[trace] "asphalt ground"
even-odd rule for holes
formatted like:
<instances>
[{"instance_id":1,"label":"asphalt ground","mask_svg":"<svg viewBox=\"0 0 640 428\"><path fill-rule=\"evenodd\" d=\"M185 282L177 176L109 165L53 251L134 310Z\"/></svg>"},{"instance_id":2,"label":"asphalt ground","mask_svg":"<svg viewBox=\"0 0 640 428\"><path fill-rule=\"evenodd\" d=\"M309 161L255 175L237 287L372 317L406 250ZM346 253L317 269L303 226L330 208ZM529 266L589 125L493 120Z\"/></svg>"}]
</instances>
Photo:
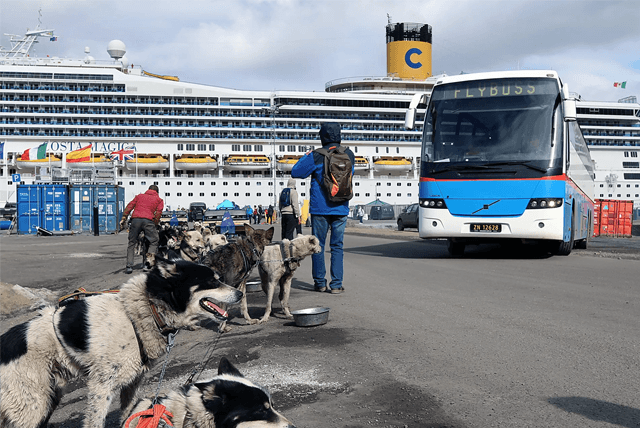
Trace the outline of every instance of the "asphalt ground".
<instances>
[{"instance_id":1,"label":"asphalt ground","mask_svg":"<svg viewBox=\"0 0 640 428\"><path fill-rule=\"evenodd\" d=\"M329 324L304 330L283 317L276 302L270 323L260 326L245 326L238 309L233 310L232 331L221 336L212 366L220 355L228 356L248 377L270 388L276 407L300 427L476 427L493 426L582 427L639 426L640 412L626 391L618 392L623 398L600 401L577 397L556 397L539 403L531 400L532 385L549 375L573 385L578 383L559 370L562 366L574 367L574 361L561 361L561 366L535 368L551 356L539 343L541 355L528 356L516 347L503 352L504 340L494 342L494 335L508 335L515 326L528 328L523 311L497 312L510 301L506 300L479 320L489 326L489 337L483 336L482 326L466 316L485 313L493 298L497 302L515 291L485 294L492 283L474 284L489 274L481 270L486 265L514 268L527 278L547 269L555 270L567 264L567 272L592 268L612 281L617 271L619 284L632 284L630 264L640 259L640 239L594 238L588 250L575 250L569 258L540 256L526 248L518 254L489 245L469 249L462 261L449 257L444 240L428 243L418 238L415 230L398 231L383 223L359 225L350 222L346 236L345 263L349 262L349 281L345 295L332 296L313 292L308 258L295 275L292 293L292 309L327 305L332 307ZM131 276L124 274L126 234L101 236L83 235L55 237L0 236L0 333L35 316L38 307L82 286L91 291L116 289ZM618 376L639 364L626 354L625 368L608 360L633 338L617 343L608 322L614 315L627 317L623 324L631 329L634 298L616 287L607 292L613 298L596 297L593 302L574 304L579 314L598 315L590 323L603 329L607 347L580 345L579 365L593 371L593 379L605 391L608 380L594 373L602 367ZM217 337L215 333L204 329L192 332L180 332L163 387L179 387ZM51 421L51 428L80 428L86 390L81 379L72 383ZM564 335L576 330L589 344L599 337L593 329L586 336L569 317L568 306L556 314L568 329L558 328ZM550 301L543 313L553 314L561 300L552 298L554 292L566 293L561 284L552 283L545 293L534 298ZM423 276L437 280L429 287L430 299L422 301L405 285L418 284ZM255 319L264 311L264 295L260 292L247 294L250 312ZM535 328L534 340L550 341L555 333L546 319L531 318L543 323ZM154 393L162 360L146 376L143 396ZM484 379L504 379L497 393L477 380L479 375ZM593 293L593 279L576 278L572 287L587 287ZM115 402L106 425L115 427L120 416ZM516 396L524 389L525 401L506 405L510 395ZM486 351L479 354L463 348L473 342ZM555 351L555 355L571 357L565 348L574 338ZM633 376L614 382L624 391ZM374 284L383 274L394 287ZM532 382L513 382L532 371ZM516 336L519 348L527 347L527 339ZM549 403L565 412L558 414L548 409ZM507 273L499 272L495 279L497 285ZM527 279L523 278L517 290L525 290ZM208 367L201 380L210 375L215 367ZM622 296L621 306L614 306L613 299ZM422 319L415 318L415 312L430 314ZM462 276L450 280L453 268ZM527 294L516 300L526 302L532 298ZM420 270L426 262L430 267L427 273ZM510 328L500 328L503 319ZM456 290L469 282L470 288ZM382 324L372 324L372 316ZM498 369L491 366L498 359Z\"/></svg>"}]
</instances>

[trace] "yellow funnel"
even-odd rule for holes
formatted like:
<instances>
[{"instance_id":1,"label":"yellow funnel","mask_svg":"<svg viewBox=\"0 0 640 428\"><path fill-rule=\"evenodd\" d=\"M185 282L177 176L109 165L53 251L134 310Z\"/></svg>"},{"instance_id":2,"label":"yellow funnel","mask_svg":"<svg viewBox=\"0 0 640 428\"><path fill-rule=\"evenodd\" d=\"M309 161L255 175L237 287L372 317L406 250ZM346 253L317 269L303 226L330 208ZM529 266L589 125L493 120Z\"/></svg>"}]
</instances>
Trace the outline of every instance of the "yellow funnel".
<instances>
[{"instance_id":1,"label":"yellow funnel","mask_svg":"<svg viewBox=\"0 0 640 428\"><path fill-rule=\"evenodd\" d=\"M395 24L388 24L386 28L387 48L387 75L405 79L424 80L432 75L432 27L426 24L406 23L397 23Z\"/></svg>"}]
</instances>

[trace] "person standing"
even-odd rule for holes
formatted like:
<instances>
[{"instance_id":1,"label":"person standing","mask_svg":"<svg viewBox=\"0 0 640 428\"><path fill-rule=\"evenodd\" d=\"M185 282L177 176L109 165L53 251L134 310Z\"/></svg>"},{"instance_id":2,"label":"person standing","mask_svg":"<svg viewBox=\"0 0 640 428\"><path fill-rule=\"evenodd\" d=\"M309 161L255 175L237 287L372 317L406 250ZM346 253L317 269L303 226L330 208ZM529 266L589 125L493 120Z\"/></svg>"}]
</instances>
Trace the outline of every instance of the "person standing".
<instances>
[{"instance_id":1,"label":"person standing","mask_svg":"<svg viewBox=\"0 0 640 428\"><path fill-rule=\"evenodd\" d=\"M357 212L357 216L359 220L359 223L363 223L364 211L363 207L360 205L358 208Z\"/></svg>"},{"instance_id":2,"label":"person standing","mask_svg":"<svg viewBox=\"0 0 640 428\"><path fill-rule=\"evenodd\" d=\"M159 236L158 235L157 225L159 224L164 204L158 194L159 188L155 185L151 185L145 193L138 194L125 208L120 224L120 230L124 229L130 212L132 220L129 230L128 239L126 273L131 274L133 270L134 257L134 253L140 231L144 231L145 238L149 241L149 246L148 251L145 255L145 260L144 267L147 271L150 267L148 259L150 255L155 255L158 247Z\"/></svg>"},{"instance_id":3,"label":"person standing","mask_svg":"<svg viewBox=\"0 0 640 428\"><path fill-rule=\"evenodd\" d=\"M257 224L259 224L259 216L258 209L256 205L254 205L253 210L253 215L254 225Z\"/></svg>"},{"instance_id":4,"label":"person standing","mask_svg":"<svg viewBox=\"0 0 640 428\"><path fill-rule=\"evenodd\" d=\"M266 211L266 220L267 224L272 224L273 220L273 214L274 210L273 205L269 205L269 206Z\"/></svg>"},{"instance_id":5,"label":"person standing","mask_svg":"<svg viewBox=\"0 0 640 428\"><path fill-rule=\"evenodd\" d=\"M299 223L301 215L298 200L298 194L296 188L296 180L293 178L289 178L286 188L282 191L279 199L281 218L281 239L293 240L294 231Z\"/></svg>"},{"instance_id":6,"label":"person standing","mask_svg":"<svg viewBox=\"0 0 640 428\"><path fill-rule=\"evenodd\" d=\"M253 210L250 205L247 205L246 210L246 215L248 219L250 225L253 215Z\"/></svg>"},{"instance_id":7,"label":"person standing","mask_svg":"<svg viewBox=\"0 0 640 428\"><path fill-rule=\"evenodd\" d=\"M291 173L293 178L305 178L311 176L310 207L312 233L319 239L322 252L312 255L312 272L315 290L321 292L327 291L324 252L327 234L331 230L330 242L331 259L329 291L334 294L344 293L343 278L343 243L349 208L349 201L337 202L330 200L330 196L322 184L323 178L325 155L316 150L306 153L294 166ZM327 122L322 124L319 133L323 150L332 152L341 148L341 132L339 122ZM355 157L352 151L347 148L343 150L348 156L351 162L351 177L354 173Z\"/></svg>"}]
</instances>

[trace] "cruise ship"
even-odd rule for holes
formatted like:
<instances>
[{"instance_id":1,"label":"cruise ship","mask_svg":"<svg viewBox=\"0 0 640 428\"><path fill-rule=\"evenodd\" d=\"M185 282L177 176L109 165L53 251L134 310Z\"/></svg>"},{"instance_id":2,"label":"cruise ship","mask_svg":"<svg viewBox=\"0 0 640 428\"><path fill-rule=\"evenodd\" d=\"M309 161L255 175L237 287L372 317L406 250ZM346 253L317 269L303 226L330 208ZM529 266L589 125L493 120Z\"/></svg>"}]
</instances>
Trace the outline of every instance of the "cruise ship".
<instances>
[{"instance_id":1,"label":"cruise ship","mask_svg":"<svg viewBox=\"0 0 640 428\"><path fill-rule=\"evenodd\" d=\"M96 60L87 48L82 59L29 56L29 51L35 43L56 39L54 30L37 27L23 35L9 35L11 47L0 49L0 143L2 150L0 185L0 206L16 199L16 185L42 182L79 183L92 182L118 184L125 188L127 200L156 183L167 206L174 210L196 201L214 206L227 199L240 206L275 204L295 162L308 150L319 147L318 131L322 122L335 121L341 124L343 144L351 148L356 156L353 206L378 200L403 206L418 201L418 174L422 121L413 130L404 129L404 117L413 93L430 91L438 77L431 73L432 27L426 24L390 23L386 26L387 75L340 79L326 83L324 91L247 91L179 81L179 77L153 73L128 61L124 42L115 39L107 44L108 60ZM638 155L640 148L640 105L633 103L580 102L579 119L597 165L597 198L632 199L640 205L640 171ZM68 162L67 155L90 145L91 153L85 162ZM44 158L26 159L25 150L46 144ZM302 199L309 198L309 180L300 180L298 187Z\"/></svg>"}]
</instances>

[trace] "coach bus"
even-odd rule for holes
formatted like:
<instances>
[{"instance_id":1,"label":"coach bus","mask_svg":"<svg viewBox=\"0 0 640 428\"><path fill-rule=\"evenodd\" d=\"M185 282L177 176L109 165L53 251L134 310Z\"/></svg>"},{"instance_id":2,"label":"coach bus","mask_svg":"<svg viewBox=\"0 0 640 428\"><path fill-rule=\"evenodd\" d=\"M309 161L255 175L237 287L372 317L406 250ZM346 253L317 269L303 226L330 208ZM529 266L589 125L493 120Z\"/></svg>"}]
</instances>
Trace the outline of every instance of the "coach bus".
<instances>
[{"instance_id":1,"label":"coach bus","mask_svg":"<svg viewBox=\"0 0 640 428\"><path fill-rule=\"evenodd\" d=\"M553 254L568 255L574 247L586 248L593 229L594 165L587 146L576 120L576 101L554 71L523 70L446 76L438 79L430 95L417 93L412 100L405 121L406 128L414 129L417 106L426 104L420 166L419 201L419 237L426 239L448 239L451 255L463 255L466 245L515 239L525 242L540 242Z\"/></svg>"}]
</instances>

